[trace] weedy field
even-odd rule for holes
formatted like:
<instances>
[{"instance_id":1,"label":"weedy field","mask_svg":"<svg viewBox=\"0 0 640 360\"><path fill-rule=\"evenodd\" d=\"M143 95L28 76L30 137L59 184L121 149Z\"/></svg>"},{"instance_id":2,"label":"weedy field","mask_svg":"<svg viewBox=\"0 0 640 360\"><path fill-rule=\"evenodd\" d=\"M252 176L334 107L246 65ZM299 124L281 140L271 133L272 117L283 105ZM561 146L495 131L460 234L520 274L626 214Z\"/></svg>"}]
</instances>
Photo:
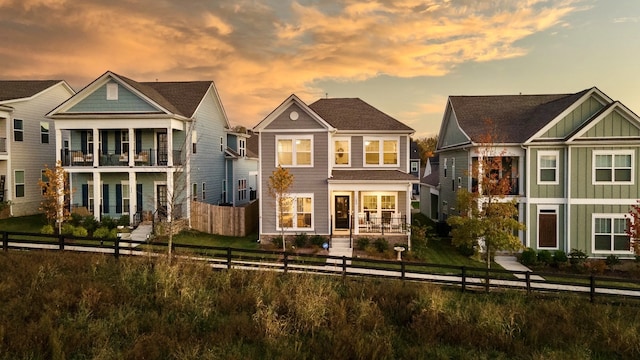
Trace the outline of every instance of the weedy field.
<instances>
[{"instance_id":1,"label":"weedy field","mask_svg":"<svg viewBox=\"0 0 640 360\"><path fill-rule=\"evenodd\" d=\"M10 251L0 252L0 359L375 359L607 359L640 357L640 314L635 303L590 303L584 298L561 296L528 296L518 292L466 293L434 285L393 280L343 278L330 276L276 273L265 271L213 270L201 263L177 262L170 265L162 258L123 258L116 260L110 256L70 253Z\"/></svg>"}]
</instances>

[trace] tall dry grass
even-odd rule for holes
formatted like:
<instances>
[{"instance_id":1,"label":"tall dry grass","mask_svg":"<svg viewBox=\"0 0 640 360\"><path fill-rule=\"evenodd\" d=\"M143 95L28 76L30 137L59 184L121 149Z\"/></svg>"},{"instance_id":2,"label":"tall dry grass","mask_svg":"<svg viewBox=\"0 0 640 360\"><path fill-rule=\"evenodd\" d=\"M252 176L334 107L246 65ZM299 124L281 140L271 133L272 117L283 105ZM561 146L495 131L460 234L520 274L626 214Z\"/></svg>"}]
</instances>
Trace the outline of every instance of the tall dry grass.
<instances>
[{"instance_id":1,"label":"tall dry grass","mask_svg":"<svg viewBox=\"0 0 640 360\"><path fill-rule=\"evenodd\" d=\"M177 262L169 266L166 261L146 258L122 258L118 261L108 256L65 253L29 252L0 252L0 359L280 359L285 358L308 359L531 359L640 358L640 320L636 304L592 304L583 298L565 297L528 297L521 293L463 294L456 290L425 284L376 279L344 279L328 276L250 271L216 271L200 263Z\"/></svg>"}]
</instances>

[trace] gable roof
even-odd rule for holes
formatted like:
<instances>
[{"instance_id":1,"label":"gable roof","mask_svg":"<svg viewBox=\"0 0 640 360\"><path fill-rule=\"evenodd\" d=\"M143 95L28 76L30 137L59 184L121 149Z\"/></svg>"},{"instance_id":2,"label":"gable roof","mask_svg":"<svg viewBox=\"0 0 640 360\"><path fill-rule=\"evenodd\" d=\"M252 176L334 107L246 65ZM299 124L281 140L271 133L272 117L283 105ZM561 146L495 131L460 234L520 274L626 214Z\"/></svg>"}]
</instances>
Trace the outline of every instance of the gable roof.
<instances>
[{"instance_id":1,"label":"gable roof","mask_svg":"<svg viewBox=\"0 0 640 360\"><path fill-rule=\"evenodd\" d=\"M246 141L246 148L247 156L250 157L257 158L259 153L259 137L256 135L252 134Z\"/></svg>"},{"instance_id":2,"label":"gable roof","mask_svg":"<svg viewBox=\"0 0 640 360\"><path fill-rule=\"evenodd\" d=\"M115 74L114 74L138 91L148 97L167 110L173 113L191 118L208 90L212 86L212 81L165 82L137 82L131 79Z\"/></svg>"},{"instance_id":3,"label":"gable roof","mask_svg":"<svg viewBox=\"0 0 640 360\"><path fill-rule=\"evenodd\" d=\"M0 80L0 101L4 101L28 98L33 96L63 81L64 80Z\"/></svg>"},{"instance_id":4,"label":"gable roof","mask_svg":"<svg viewBox=\"0 0 640 360\"><path fill-rule=\"evenodd\" d=\"M328 123L339 130L396 131L409 132L413 133L414 130L401 122L384 113L358 98L331 98L327 99L320 99L308 106L324 119Z\"/></svg>"},{"instance_id":5,"label":"gable roof","mask_svg":"<svg viewBox=\"0 0 640 360\"><path fill-rule=\"evenodd\" d=\"M449 101L461 129L468 135L472 142L480 142L480 137L486 133L485 119L490 119L499 131L502 137L501 142L506 143L523 143L592 89L587 89L573 94L520 95L468 96L450 96Z\"/></svg>"}]
</instances>

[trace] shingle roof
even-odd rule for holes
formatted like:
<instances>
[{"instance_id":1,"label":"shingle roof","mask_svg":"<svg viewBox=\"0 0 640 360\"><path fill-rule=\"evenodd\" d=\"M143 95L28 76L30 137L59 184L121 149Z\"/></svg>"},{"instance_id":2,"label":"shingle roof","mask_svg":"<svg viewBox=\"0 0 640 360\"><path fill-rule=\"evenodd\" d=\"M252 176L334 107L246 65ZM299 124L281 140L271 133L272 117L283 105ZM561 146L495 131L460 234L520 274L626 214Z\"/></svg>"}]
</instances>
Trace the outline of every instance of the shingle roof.
<instances>
[{"instance_id":1,"label":"shingle roof","mask_svg":"<svg viewBox=\"0 0 640 360\"><path fill-rule=\"evenodd\" d=\"M12 100L26 98L30 97L62 81L63 80L0 80L0 101Z\"/></svg>"},{"instance_id":2,"label":"shingle roof","mask_svg":"<svg viewBox=\"0 0 640 360\"><path fill-rule=\"evenodd\" d=\"M401 122L382 112L358 98L332 98L328 99L321 99L308 106L324 119L328 123L339 130L395 131L399 131L414 132L414 130Z\"/></svg>"},{"instance_id":3,"label":"shingle roof","mask_svg":"<svg viewBox=\"0 0 640 360\"><path fill-rule=\"evenodd\" d=\"M591 89L587 89L574 94L524 95L471 96L449 96L453 110L460 126L471 139L472 141L479 142L482 135L486 134L487 129L484 120L490 119L500 132L500 142L509 143L522 143L533 135Z\"/></svg>"},{"instance_id":4,"label":"shingle roof","mask_svg":"<svg viewBox=\"0 0 640 360\"><path fill-rule=\"evenodd\" d=\"M258 135L252 134L252 136L246 139L246 146L247 156L257 158L259 153L259 140Z\"/></svg>"},{"instance_id":5,"label":"shingle roof","mask_svg":"<svg viewBox=\"0 0 640 360\"><path fill-rule=\"evenodd\" d=\"M170 82L138 82L122 76L116 75L128 84L166 109L173 113L187 117L192 116L208 90L212 83L211 81Z\"/></svg>"},{"instance_id":6,"label":"shingle roof","mask_svg":"<svg viewBox=\"0 0 640 360\"><path fill-rule=\"evenodd\" d=\"M332 170L332 177L328 181L406 181L411 181L418 182L418 178L412 175L396 170Z\"/></svg>"},{"instance_id":7,"label":"shingle roof","mask_svg":"<svg viewBox=\"0 0 640 360\"><path fill-rule=\"evenodd\" d=\"M430 185L434 187L438 185L439 181L439 164L436 163L431 165L431 174L424 176L421 177L421 183ZM423 167L421 170L421 174L424 174L425 171Z\"/></svg>"}]
</instances>

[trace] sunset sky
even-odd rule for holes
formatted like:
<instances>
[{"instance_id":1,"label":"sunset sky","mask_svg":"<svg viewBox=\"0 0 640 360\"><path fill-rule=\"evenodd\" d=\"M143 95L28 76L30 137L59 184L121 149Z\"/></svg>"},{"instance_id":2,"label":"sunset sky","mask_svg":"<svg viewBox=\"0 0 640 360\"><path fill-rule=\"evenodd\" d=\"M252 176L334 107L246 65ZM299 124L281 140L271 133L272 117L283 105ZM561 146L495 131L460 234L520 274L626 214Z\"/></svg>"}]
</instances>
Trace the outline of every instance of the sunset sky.
<instances>
[{"instance_id":1,"label":"sunset sky","mask_svg":"<svg viewBox=\"0 0 640 360\"><path fill-rule=\"evenodd\" d=\"M196 1L159 0L0 0L0 79L64 79L77 91L108 70L138 81L214 80L232 125L254 126L293 92L308 103L322 97L358 97L415 129L415 137L437 135L448 95L571 93L595 86L614 99L621 101L636 113L640 113L640 1L636 0L396 0L361 1L345 0L218 0Z\"/></svg>"}]
</instances>

